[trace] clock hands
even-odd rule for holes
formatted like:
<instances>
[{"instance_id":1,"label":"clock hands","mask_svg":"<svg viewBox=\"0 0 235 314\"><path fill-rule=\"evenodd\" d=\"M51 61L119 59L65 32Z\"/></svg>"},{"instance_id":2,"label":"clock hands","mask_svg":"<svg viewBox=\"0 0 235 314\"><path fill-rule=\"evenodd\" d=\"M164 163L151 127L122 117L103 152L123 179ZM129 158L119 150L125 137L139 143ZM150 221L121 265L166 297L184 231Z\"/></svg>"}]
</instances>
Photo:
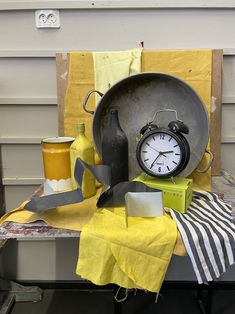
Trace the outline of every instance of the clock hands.
<instances>
[{"instance_id":1,"label":"clock hands","mask_svg":"<svg viewBox=\"0 0 235 314\"><path fill-rule=\"evenodd\" d=\"M163 155L165 158L166 156L164 156L164 154L166 152L161 152L156 149L148 143L146 143L147 146L151 148L151 149L155 151L161 155Z\"/></svg>"},{"instance_id":2,"label":"clock hands","mask_svg":"<svg viewBox=\"0 0 235 314\"><path fill-rule=\"evenodd\" d=\"M159 151L148 143L145 144L153 150L157 152L161 155L163 155L165 158L164 154L171 153L173 153L172 149L171 151L161 151L163 152Z\"/></svg>"},{"instance_id":3,"label":"clock hands","mask_svg":"<svg viewBox=\"0 0 235 314\"><path fill-rule=\"evenodd\" d=\"M163 155L165 158L166 156L165 157L163 153L164 152L159 152L158 156L155 158L150 167L151 170L152 168L156 162L159 157Z\"/></svg>"},{"instance_id":4,"label":"clock hands","mask_svg":"<svg viewBox=\"0 0 235 314\"><path fill-rule=\"evenodd\" d=\"M158 153L157 157L156 157L150 166L150 169L152 169L152 168L156 162L160 157L161 156L167 157L165 154L173 153L173 150L169 151L159 151L148 143L146 143L147 146Z\"/></svg>"},{"instance_id":5,"label":"clock hands","mask_svg":"<svg viewBox=\"0 0 235 314\"><path fill-rule=\"evenodd\" d=\"M151 170L152 168L160 156L162 156L166 157L164 154L172 153L174 151L166 151L162 152L157 152L159 153L152 163L150 167ZM157 151L157 150L152 147L149 145L148 146L150 147Z\"/></svg>"},{"instance_id":6,"label":"clock hands","mask_svg":"<svg viewBox=\"0 0 235 314\"><path fill-rule=\"evenodd\" d=\"M173 153L175 151L164 151L159 153L162 153L162 155L170 153Z\"/></svg>"}]
</instances>

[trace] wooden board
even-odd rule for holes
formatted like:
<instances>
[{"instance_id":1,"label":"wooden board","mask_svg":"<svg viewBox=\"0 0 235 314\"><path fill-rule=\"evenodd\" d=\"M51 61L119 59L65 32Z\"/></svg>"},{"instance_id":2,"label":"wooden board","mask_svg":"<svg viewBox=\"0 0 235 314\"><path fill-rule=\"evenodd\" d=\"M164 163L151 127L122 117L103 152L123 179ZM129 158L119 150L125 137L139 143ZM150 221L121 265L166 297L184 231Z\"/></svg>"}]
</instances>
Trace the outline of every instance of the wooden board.
<instances>
[{"instance_id":1,"label":"wooden board","mask_svg":"<svg viewBox=\"0 0 235 314\"><path fill-rule=\"evenodd\" d=\"M59 126L58 134L61 136L65 135L64 134L64 100L66 92L67 86L68 71L69 59L69 54L65 53L57 53L56 56L56 68L57 88L57 94L58 114L58 128Z\"/></svg>"},{"instance_id":2,"label":"wooden board","mask_svg":"<svg viewBox=\"0 0 235 314\"><path fill-rule=\"evenodd\" d=\"M210 129L211 151L214 156L212 167L212 176L220 175L221 167L221 113L222 91L222 77L223 55L223 50L213 50L212 59L212 89L211 93L212 97L211 104L211 112Z\"/></svg>"},{"instance_id":3,"label":"wooden board","mask_svg":"<svg viewBox=\"0 0 235 314\"><path fill-rule=\"evenodd\" d=\"M211 93L212 97L211 113L210 124L210 139L211 151L214 156L214 160L212 164L212 175L215 176L220 175L221 165L221 110L222 88L222 74L223 54L223 50L212 50L212 89ZM56 56L57 85L57 89L59 122L59 135L62 136L64 135L64 99L66 91L67 85L68 70L69 60L69 54L63 53L57 53Z\"/></svg>"}]
</instances>

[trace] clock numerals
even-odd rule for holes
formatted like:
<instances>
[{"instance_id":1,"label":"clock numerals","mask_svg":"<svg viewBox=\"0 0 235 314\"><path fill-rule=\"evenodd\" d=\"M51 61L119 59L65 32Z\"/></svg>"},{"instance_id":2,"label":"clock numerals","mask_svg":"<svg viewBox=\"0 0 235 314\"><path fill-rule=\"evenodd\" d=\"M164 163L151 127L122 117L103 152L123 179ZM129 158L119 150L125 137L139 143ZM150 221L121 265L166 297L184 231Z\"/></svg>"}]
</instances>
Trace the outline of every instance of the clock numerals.
<instances>
[{"instance_id":1,"label":"clock numerals","mask_svg":"<svg viewBox=\"0 0 235 314\"><path fill-rule=\"evenodd\" d=\"M159 136L161 140L164 140L165 138L165 134L160 134Z\"/></svg>"}]
</instances>

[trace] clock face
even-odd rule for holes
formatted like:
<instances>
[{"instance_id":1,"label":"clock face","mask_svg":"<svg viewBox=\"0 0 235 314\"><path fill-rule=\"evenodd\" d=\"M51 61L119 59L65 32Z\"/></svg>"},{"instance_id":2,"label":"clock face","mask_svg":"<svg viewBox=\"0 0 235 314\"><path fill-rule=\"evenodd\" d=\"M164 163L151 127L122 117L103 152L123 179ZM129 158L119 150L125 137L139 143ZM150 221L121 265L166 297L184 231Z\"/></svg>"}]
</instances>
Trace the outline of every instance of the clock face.
<instances>
[{"instance_id":1,"label":"clock face","mask_svg":"<svg viewBox=\"0 0 235 314\"><path fill-rule=\"evenodd\" d=\"M148 133L146 137L144 136L140 142L137 148L137 158L140 165L143 170L149 174L154 176L163 177L168 177L172 175L176 174L177 170L181 167L183 155L182 148L182 144L178 137L170 132L153 131Z\"/></svg>"}]
</instances>

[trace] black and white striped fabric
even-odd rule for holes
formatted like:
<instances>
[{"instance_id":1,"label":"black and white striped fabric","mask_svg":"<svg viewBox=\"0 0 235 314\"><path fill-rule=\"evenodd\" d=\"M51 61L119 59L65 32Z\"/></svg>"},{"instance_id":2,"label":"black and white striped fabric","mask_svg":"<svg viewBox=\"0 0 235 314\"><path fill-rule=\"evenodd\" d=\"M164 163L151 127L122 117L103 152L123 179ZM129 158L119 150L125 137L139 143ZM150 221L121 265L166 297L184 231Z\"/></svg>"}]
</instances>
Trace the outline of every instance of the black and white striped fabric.
<instances>
[{"instance_id":1,"label":"black and white striped fabric","mask_svg":"<svg viewBox=\"0 0 235 314\"><path fill-rule=\"evenodd\" d=\"M178 229L181 235L187 252L191 260L198 282L203 283L214 280L227 270L227 268L235 262L235 226L234 221L231 215L232 210L231 205L224 203L215 193L207 192L194 192L193 193L193 199L185 215L171 209L171 216L176 221Z\"/></svg>"}]
</instances>

